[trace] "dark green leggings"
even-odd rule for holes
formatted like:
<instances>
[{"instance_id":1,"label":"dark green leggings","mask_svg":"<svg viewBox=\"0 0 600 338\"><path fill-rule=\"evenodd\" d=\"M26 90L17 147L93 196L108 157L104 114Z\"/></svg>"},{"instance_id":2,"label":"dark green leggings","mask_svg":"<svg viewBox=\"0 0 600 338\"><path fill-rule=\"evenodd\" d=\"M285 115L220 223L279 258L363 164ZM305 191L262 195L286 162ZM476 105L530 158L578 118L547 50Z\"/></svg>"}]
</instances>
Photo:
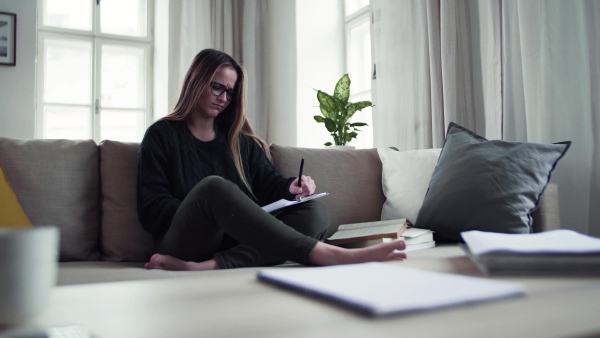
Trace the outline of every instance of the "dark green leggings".
<instances>
[{"instance_id":1,"label":"dark green leggings","mask_svg":"<svg viewBox=\"0 0 600 338\"><path fill-rule=\"evenodd\" d=\"M239 189L234 183L217 176L209 176L196 185L184 200L177 211L169 229L160 242L158 252L178 258L182 260L199 262L215 258L221 269L230 268L274 265L290 260L310 266L309 254L317 243L325 234L330 218L324 205L317 201L310 201L279 210L271 214L266 212Z\"/></svg>"}]
</instances>

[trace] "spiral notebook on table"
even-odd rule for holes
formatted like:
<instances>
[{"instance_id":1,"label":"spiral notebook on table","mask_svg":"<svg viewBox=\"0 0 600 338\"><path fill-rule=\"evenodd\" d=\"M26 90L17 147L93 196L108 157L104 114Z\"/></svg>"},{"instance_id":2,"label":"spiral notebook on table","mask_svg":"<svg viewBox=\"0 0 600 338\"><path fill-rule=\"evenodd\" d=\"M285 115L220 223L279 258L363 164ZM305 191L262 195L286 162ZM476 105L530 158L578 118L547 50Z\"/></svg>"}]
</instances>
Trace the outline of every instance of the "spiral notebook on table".
<instances>
[{"instance_id":1,"label":"spiral notebook on table","mask_svg":"<svg viewBox=\"0 0 600 338\"><path fill-rule=\"evenodd\" d=\"M392 264L374 262L370 263L324 267L276 268L262 270L257 274L260 280L344 305L355 310L374 316L427 310L464 304L488 301L507 297L523 295L525 290L517 283L490 280L481 278L427 271L404 267Z\"/></svg>"}]
</instances>

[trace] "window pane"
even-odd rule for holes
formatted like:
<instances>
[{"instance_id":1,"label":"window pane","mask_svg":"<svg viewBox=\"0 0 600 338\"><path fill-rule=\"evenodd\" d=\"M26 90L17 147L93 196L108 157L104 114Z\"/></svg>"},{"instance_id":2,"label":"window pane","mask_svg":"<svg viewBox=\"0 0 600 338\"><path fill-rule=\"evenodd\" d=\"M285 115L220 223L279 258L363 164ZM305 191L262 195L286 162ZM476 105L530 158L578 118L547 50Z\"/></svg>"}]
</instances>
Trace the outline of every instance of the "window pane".
<instances>
[{"instance_id":1,"label":"window pane","mask_svg":"<svg viewBox=\"0 0 600 338\"><path fill-rule=\"evenodd\" d=\"M371 89L371 51L370 28L369 20L368 20L350 29L349 39L348 70L352 81L351 88L352 93L359 93Z\"/></svg>"},{"instance_id":2,"label":"window pane","mask_svg":"<svg viewBox=\"0 0 600 338\"><path fill-rule=\"evenodd\" d=\"M101 15L100 25L102 33L131 36L140 37L144 37L147 35L146 28L146 24L147 11L146 0L102 0L100 8L100 17Z\"/></svg>"},{"instance_id":3,"label":"window pane","mask_svg":"<svg viewBox=\"0 0 600 338\"><path fill-rule=\"evenodd\" d=\"M52 139L91 139L90 129L91 108L87 107L44 106L43 138Z\"/></svg>"},{"instance_id":4,"label":"window pane","mask_svg":"<svg viewBox=\"0 0 600 338\"><path fill-rule=\"evenodd\" d=\"M132 108L145 108L145 51L143 48L114 45L102 45L101 82L101 107Z\"/></svg>"},{"instance_id":5,"label":"window pane","mask_svg":"<svg viewBox=\"0 0 600 338\"><path fill-rule=\"evenodd\" d=\"M91 73L92 69L92 43L87 41L55 39L45 39L44 44L44 102L51 103L90 104L92 91Z\"/></svg>"},{"instance_id":6,"label":"window pane","mask_svg":"<svg viewBox=\"0 0 600 338\"><path fill-rule=\"evenodd\" d=\"M102 109L101 116L101 140L107 139L128 142L139 142L142 140L145 124L144 111L126 111Z\"/></svg>"},{"instance_id":7,"label":"window pane","mask_svg":"<svg viewBox=\"0 0 600 338\"><path fill-rule=\"evenodd\" d=\"M345 15L348 16L361 9L364 7L369 5L369 0L345 0Z\"/></svg>"},{"instance_id":8,"label":"window pane","mask_svg":"<svg viewBox=\"0 0 600 338\"><path fill-rule=\"evenodd\" d=\"M91 31L92 29L92 1L86 0L44 0L44 6L43 21L44 25L55 27Z\"/></svg>"}]
</instances>

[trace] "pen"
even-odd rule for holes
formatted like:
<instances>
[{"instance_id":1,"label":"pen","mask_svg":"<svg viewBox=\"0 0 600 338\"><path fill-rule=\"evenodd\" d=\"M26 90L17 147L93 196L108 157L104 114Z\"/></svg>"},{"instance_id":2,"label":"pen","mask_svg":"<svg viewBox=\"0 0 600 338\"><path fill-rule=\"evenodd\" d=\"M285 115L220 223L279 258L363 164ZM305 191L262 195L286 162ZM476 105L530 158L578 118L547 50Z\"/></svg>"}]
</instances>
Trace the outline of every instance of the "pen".
<instances>
[{"instance_id":1,"label":"pen","mask_svg":"<svg viewBox=\"0 0 600 338\"><path fill-rule=\"evenodd\" d=\"M299 174L298 179L297 186L300 187L301 187L301 179L303 170L304 160L303 158L301 161L301 162Z\"/></svg>"}]
</instances>

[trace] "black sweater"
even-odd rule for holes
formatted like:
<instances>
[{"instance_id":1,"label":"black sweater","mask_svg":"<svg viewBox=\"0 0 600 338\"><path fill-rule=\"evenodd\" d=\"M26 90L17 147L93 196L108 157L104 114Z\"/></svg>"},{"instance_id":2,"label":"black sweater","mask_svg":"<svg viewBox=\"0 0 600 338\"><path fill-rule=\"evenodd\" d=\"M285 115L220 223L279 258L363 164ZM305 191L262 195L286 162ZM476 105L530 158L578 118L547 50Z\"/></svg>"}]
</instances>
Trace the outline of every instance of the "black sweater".
<instances>
[{"instance_id":1,"label":"black sweater","mask_svg":"<svg viewBox=\"0 0 600 338\"><path fill-rule=\"evenodd\" d=\"M247 189L236 171L225 130L216 128L216 139L208 142L201 141L194 137L184 121L160 121L156 122L148 128L140 147L138 161L137 200L138 217L143 227L152 234L155 239L161 238L168 229L175 213L183 200L199 181L210 175L217 175L233 182L239 186L242 191L258 204L262 206L282 198L293 199L294 195L289 192L289 186L295 178L285 178L280 175L257 143L247 136L240 136L240 147L244 171L249 184L252 188L254 196Z\"/></svg>"}]
</instances>

